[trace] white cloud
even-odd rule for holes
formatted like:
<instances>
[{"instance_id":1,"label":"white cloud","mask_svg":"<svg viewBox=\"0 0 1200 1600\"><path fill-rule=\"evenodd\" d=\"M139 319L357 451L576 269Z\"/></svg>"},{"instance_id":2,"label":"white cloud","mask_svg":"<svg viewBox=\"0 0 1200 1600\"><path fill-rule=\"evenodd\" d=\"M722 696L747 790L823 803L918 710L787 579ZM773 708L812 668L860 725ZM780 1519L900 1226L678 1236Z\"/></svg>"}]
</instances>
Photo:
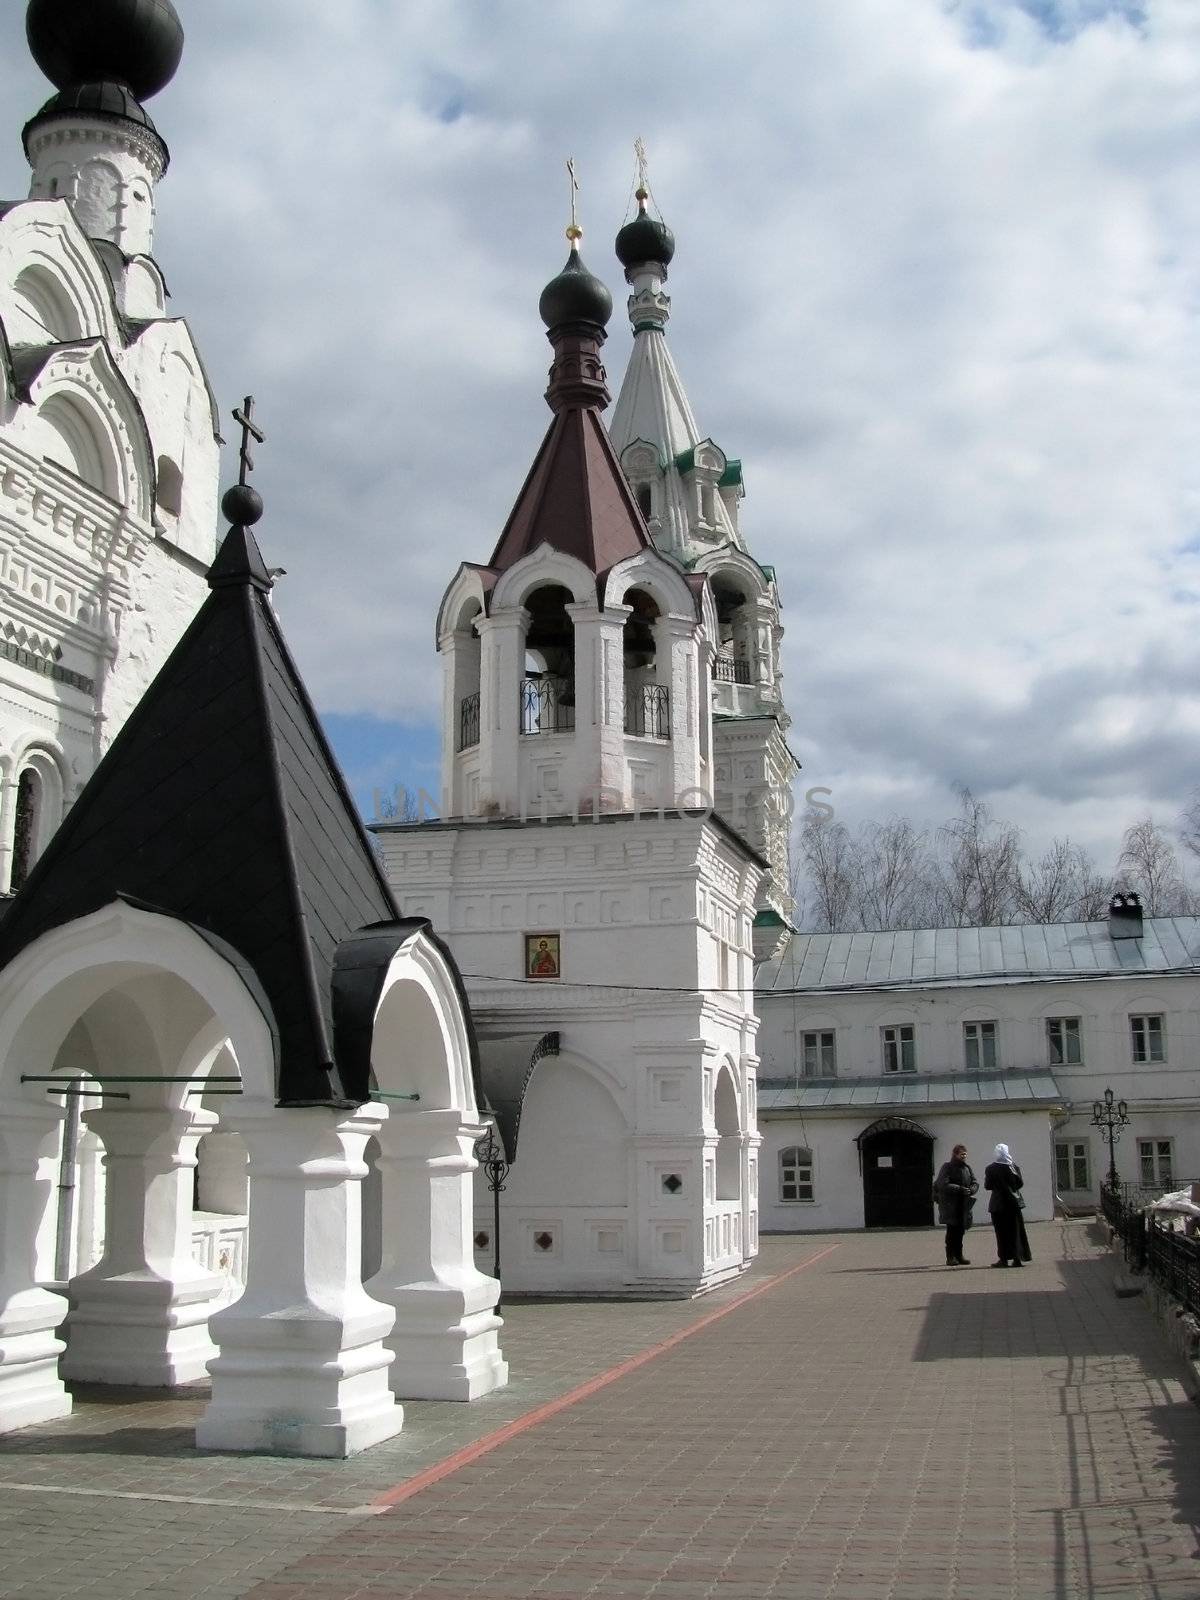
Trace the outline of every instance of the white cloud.
<instances>
[{"instance_id":1,"label":"white cloud","mask_svg":"<svg viewBox=\"0 0 1200 1600\"><path fill-rule=\"evenodd\" d=\"M1200 133L1200 13L1192 0L906 0L843 0L827 5L535 7L509 0L440 6L178 0L189 37L177 82L150 106L174 154L159 196L159 256L227 408L252 389L270 438L258 457L267 554L289 568L279 606L318 703L329 710L432 721L440 692L432 636L436 602L460 559L486 559L541 437L547 350L536 298L565 255L566 154L580 165L586 258L615 291L608 366L615 389L629 348L611 242L630 197L633 136L646 139L657 198L678 239L670 338L702 427L746 464L744 524L756 555L777 566L786 606L788 691L808 783L829 783L851 817L890 809L942 815L953 780L972 782L1038 838L1068 829L1110 853L1125 822L1145 809L1171 815L1193 785L1196 722L1200 210L1193 164ZM0 85L13 117L0 190L25 192L17 123L50 93L18 46L12 18Z\"/></svg>"}]
</instances>

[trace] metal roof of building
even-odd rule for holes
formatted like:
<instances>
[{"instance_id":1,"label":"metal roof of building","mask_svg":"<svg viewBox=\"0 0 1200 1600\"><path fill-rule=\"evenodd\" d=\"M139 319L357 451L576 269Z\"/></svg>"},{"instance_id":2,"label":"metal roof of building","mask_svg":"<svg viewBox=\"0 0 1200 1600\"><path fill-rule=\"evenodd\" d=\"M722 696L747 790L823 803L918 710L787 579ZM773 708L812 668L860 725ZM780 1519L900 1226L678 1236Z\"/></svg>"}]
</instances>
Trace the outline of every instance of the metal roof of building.
<instances>
[{"instance_id":1,"label":"metal roof of building","mask_svg":"<svg viewBox=\"0 0 1200 1600\"><path fill-rule=\"evenodd\" d=\"M754 986L760 993L972 983L976 984L1194 971L1200 961L1200 918L1196 917L1145 918L1142 937L1112 940L1107 922L827 934L795 933L782 950L759 968Z\"/></svg>"},{"instance_id":2,"label":"metal roof of building","mask_svg":"<svg viewBox=\"0 0 1200 1600\"><path fill-rule=\"evenodd\" d=\"M758 1097L759 1118L788 1113L843 1112L888 1107L954 1107L960 1109L983 1105L1034 1106L1053 1103L1062 1099L1054 1075L1047 1071L980 1074L964 1072L946 1075L888 1075L883 1077L834 1079L760 1079Z\"/></svg>"}]
</instances>

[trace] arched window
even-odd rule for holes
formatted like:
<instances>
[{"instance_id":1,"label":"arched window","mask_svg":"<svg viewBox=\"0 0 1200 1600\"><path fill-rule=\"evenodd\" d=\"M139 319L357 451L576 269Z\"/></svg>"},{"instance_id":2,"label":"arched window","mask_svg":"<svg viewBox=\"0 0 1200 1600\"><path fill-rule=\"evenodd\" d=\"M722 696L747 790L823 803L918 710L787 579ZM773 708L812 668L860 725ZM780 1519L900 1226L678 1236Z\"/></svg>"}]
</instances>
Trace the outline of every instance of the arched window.
<instances>
[{"instance_id":1,"label":"arched window","mask_svg":"<svg viewBox=\"0 0 1200 1600\"><path fill-rule=\"evenodd\" d=\"M25 268L17 277L13 286L17 311L25 316L31 325L27 332L17 323L14 328L14 338L39 343L52 342L61 343L80 338L84 332L82 320L63 281L49 267L36 263Z\"/></svg>"},{"instance_id":2,"label":"arched window","mask_svg":"<svg viewBox=\"0 0 1200 1600\"><path fill-rule=\"evenodd\" d=\"M566 608L574 599L570 591L559 585L549 585L533 592L525 602L529 617L525 643L524 671L521 683L521 733L532 734L571 731L575 726L575 658L573 621Z\"/></svg>"},{"instance_id":3,"label":"arched window","mask_svg":"<svg viewBox=\"0 0 1200 1600\"><path fill-rule=\"evenodd\" d=\"M43 799L41 779L33 769L26 767L18 777L14 824L12 868L10 876L10 890L15 893L23 886L36 859L40 816Z\"/></svg>"},{"instance_id":4,"label":"arched window","mask_svg":"<svg viewBox=\"0 0 1200 1600\"><path fill-rule=\"evenodd\" d=\"M48 752L34 750L27 755L18 769L12 815L9 892L15 893L23 886L61 819L63 806L63 782L57 763Z\"/></svg>"},{"instance_id":5,"label":"arched window","mask_svg":"<svg viewBox=\"0 0 1200 1600\"><path fill-rule=\"evenodd\" d=\"M790 1146L779 1151L779 1197L782 1202L812 1202L815 1197L813 1152L808 1147Z\"/></svg>"}]
</instances>

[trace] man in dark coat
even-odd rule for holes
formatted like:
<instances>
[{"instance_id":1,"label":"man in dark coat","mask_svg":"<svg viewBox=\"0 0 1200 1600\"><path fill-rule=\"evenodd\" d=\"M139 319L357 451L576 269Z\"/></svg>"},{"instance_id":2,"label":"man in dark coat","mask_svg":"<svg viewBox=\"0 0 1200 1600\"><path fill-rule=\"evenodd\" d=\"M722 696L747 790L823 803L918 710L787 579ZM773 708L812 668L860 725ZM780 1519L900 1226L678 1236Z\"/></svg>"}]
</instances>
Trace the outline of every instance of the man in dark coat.
<instances>
[{"instance_id":1,"label":"man in dark coat","mask_svg":"<svg viewBox=\"0 0 1200 1600\"><path fill-rule=\"evenodd\" d=\"M945 1252L947 1266L963 1266L971 1264L963 1255L964 1234L971 1222L971 1212L979 1186L966 1159L966 1146L959 1144L954 1147L949 1161L943 1164L934 1183L934 1197L937 1202L939 1223L945 1227Z\"/></svg>"}]
</instances>

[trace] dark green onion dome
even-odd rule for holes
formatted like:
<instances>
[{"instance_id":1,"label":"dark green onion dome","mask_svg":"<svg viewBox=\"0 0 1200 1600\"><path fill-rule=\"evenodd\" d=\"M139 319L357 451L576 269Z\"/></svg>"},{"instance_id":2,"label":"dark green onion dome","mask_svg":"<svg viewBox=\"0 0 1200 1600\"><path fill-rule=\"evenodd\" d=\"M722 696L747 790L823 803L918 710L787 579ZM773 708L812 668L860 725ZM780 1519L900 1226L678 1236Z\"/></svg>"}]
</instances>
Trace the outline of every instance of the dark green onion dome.
<instances>
[{"instance_id":1,"label":"dark green onion dome","mask_svg":"<svg viewBox=\"0 0 1200 1600\"><path fill-rule=\"evenodd\" d=\"M26 22L27 40L35 63L60 90L83 84L106 82L125 86L136 100L148 99L169 83L178 67L183 47L183 28L171 0L30 0Z\"/></svg>"},{"instance_id":2,"label":"dark green onion dome","mask_svg":"<svg viewBox=\"0 0 1200 1600\"><path fill-rule=\"evenodd\" d=\"M638 216L619 230L615 244L616 255L623 266L629 268L645 262L655 262L665 268L671 263L675 250L675 240L672 232L665 224L650 217L647 212L648 191L640 187L637 191Z\"/></svg>"},{"instance_id":3,"label":"dark green onion dome","mask_svg":"<svg viewBox=\"0 0 1200 1600\"><path fill-rule=\"evenodd\" d=\"M571 253L562 271L545 286L539 301L539 314L548 329L574 322L588 322L604 328L612 314L613 302L608 288L586 268L578 252L578 237L572 237Z\"/></svg>"}]
</instances>

